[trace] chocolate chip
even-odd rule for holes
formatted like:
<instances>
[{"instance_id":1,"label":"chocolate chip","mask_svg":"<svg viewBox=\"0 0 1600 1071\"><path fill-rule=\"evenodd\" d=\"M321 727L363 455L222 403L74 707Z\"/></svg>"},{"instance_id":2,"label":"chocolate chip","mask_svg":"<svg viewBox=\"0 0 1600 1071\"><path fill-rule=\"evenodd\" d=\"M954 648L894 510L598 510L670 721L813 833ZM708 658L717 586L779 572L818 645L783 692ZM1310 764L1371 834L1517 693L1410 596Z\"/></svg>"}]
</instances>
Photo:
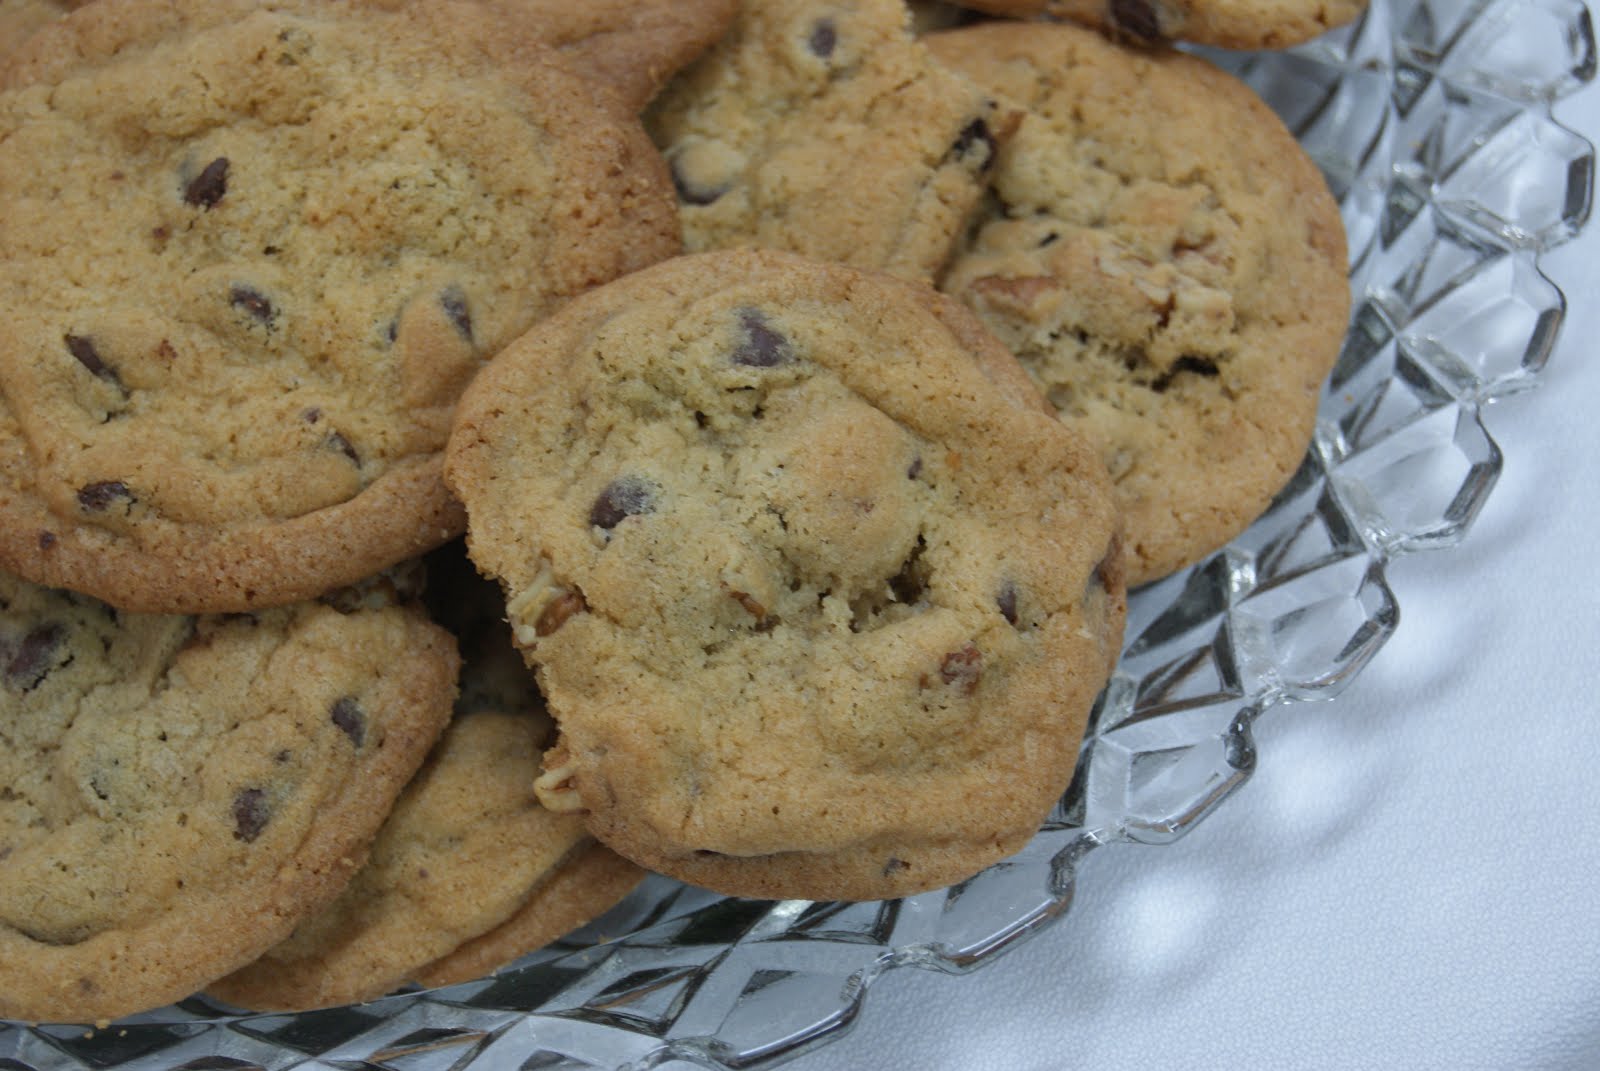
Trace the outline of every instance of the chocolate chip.
<instances>
[{"instance_id":1,"label":"chocolate chip","mask_svg":"<svg viewBox=\"0 0 1600 1071\"><path fill-rule=\"evenodd\" d=\"M702 206L712 204L724 195L730 187L729 183L704 184L683 172L680 158L673 157L670 168L672 180L679 200L687 205Z\"/></svg>"},{"instance_id":2,"label":"chocolate chip","mask_svg":"<svg viewBox=\"0 0 1600 1071\"><path fill-rule=\"evenodd\" d=\"M917 542L895 575L888 579L888 586L896 601L904 605L913 605L920 601L926 592L928 580L927 568L921 560L926 547L926 539L920 535Z\"/></svg>"},{"instance_id":3,"label":"chocolate chip","mask_svg":"<svg viewBox=\"0 0 1600 1071\"><path fill-rule=\"evenodd\" d=\"M976 147L981 147L982 155L978 162L980 170L987 169L994 161L997 148L997 142L988 124L981 116L969 122L961 131L951 148L951 155L958 159L964 158Z\"/></svg>"},{"instance_id":4,"label":"chocolate chip","mask_svg":"<svg viewBox=\"0 0 1600 1071\"><path fill-rule=\"evenodd\" d=\"M126 390L115 370L104 362L92 340L87 337L68 333L63 338L70 355L94 376L114 385L125 394Z\"/></svg>"},{"instance_id":5,"label":"chocolate chip","mask_svg":"<svg viewBox=\"0 0 1600 1071\"><path fill-rule=\"evenodd\" d=\"M971 696L978 687L982 669L982 655L976 646L969 642L958 650L945 655L941 661L940 670L940 679L947 685L958 687L963 695Z\"/></svg>"},{"instance_id":6,"label":"chocolate chip","mask_svg":"<svg viewBox=\"0 0 1600 1071\"><path fill-rule=\"evenodd\" d=\"M232 814L235 826L234 838L248 843L252 842L261 834L269 820L270 814L265 791L259 788L245 788L236 793L232 805Z\"/></svg>"},{"instance_id":7,"label":"chocolate chip","mask_svg":"<svg viewBox=\"0 0 1600 1071\"><path fill-rule=\"evenodd\" d=\"M330 716L333 724L342 730L356 748L362 747L365 739L366 717L360 705L353 697L345 696L336 701L331 707Z\"/></svg>"},{"instance_id":8,"label":"chocolate chip","mask_svg":"<svg viewBox=\"0 0 1600 1071\"><path fill-rule=\"evenodd\" d=\"M48 551L54 548L57 544L58 538L55 533L47 530L41 530L38 535L38 546L41 551Z\"/></svg>"},{"instance_id":9,"label":"chocolate chip","mask_svg":"<svg viewBox=\"0 0 1600 1071\"><path fill-rule=\"evenodd\" d=\"M1157 393L1164 393L1180 374L1187 373L1208 378L1219 376L1219 369L1214 361L1190 355L1180 356L1165 373L1163 373L1150 384L1150 389Z\"/></svg>"},{"instance_id":10,"label":"chocolate chip","mask_svg":"<svg viewBox=\"0 0 1600 1071\"><path fill-rule=\"evenodd\" d=\"M361 459L355 448L342 433L335 431L328 435L324 442L327 447L341 453L357 466L361 465Z\"/></svg>"},{"instance_id":11,"label":"chocolate chip","mask_svg":"<svg viewBox=\"0 0 1600 1071\"><path fill-rule=\"evenodd\" d=\"M655 486L638 476L624 476L611 481L599 494L592 505L588 518L590 525L609 531L628 517L652 512L655 508Z\"/></svg>"},{"instance_id":12,"label":"chocolate chip","mask_svg":"<svg viewBox=\"0 0 1600 1071\"><path fill-rule=\"evenodd\" d=\"M1150 0L1110 0L1109 11L1112 22L1118 31L1144 42L1153 42L1161 39L1162 35L1156 7Z\"/></svg>"},{"instance_id":13,"label":"chocolate chip","mask_svg":"<svg viewBox=\"0 0 1600 1071\"><path fill-rule=\"evenodd\" d=\"M465 293L458 288L450 287L440 294L440 304L447 317L464 339L470 343L473 339L473 329Z\"/></svg>"},{"instance_id":14,"label":"chocolate chip","mask_svg":"<svg viewBox=\"0 0 1600 1071\"><path fill-rule=\"evenodd\" d=\"M580 591L567 591L558 596L547 605L535 622L535 636L544 637L553 634L571 617L587 609L587 605Z\"/></svg>"},{"instance_id":15,"label":"chocolate chip","mask_svg":"<svg viewBox=\"0 0 1600 1071\"><path fill-rule=\"evenodd\" d=\"M916 480L919 477L923 469L923 460L921 455L916 455L908 467L906 474L908 479Z\"/></svg>"},{"instance_id":16,"label":"chocolate chip","mask_svg":"<svg viewBox=\"0 0 1600 1071\"><path fill-rule=\"evenodd\" d=\"M223 156L210 162L187 186L184 193L184 199L187 204L207 209L214 207L225 196L229 169L229 160Z\"/></svg>"},{"instance_id":17,"label":"chocolate chip","mask_svg":"<svg viewBox=\"0 0 1600 1071\"><path fill-rule=\"evenodd\" d=\"M997 606L1004 619L1010 624L1014 626L1018 623L1018 609L1017 605L1018 595L1015 585L1008 580L1001 587L996 597Z\"/></svg>"},{"instance_id":18,"label":"chocolate chip","mask_svg":"<svg viewBox=\"0 0 1600 1071\"><path fill-rule=\"evenodd\" d=\"M322 418L322 410L318 407L311 407L302 411L301 416L303 420L309 424L315 424Z\"/></svg>"},{"instance_id":19,"label":"chocolate chip","mask_svg":"<svg viewBox=\"0 0 1600 1071\"><path fill-rule=\"evenodd\" d=\"M759 311L747 308L739 311L739 322L744 337L731 356L733 363L752 367L769 368L788 363L794 356L788 339L769 325L766 319Z\"/></svg>"},{"instance_id":20,"label":"chocolate chip","mask_svg":"<svg viewBox=\"0 0 1600 1071\"><path fill-rule=\"evenodd\" d=\"M881 872L883 877L888 877L897 872L903 870L908 869L910 865L899 858L891 857L886 862L883 867Z\"/></svg>"},{"instance_id":21,"label":"chocolate chip","mask_svg":"<svg viewBox=\"0 0 1600 1071\"><path fill-rule=\"evenodd\" d=\"M4 678L7 685L24 692L32 690L56 667L58 655L67 635L65 626L53 622L36 626L24 635L5 661ZM0 646L0 652L6 652L6 647Z\"/></svg>"},{"instance_id":22,"label":"chocolate chip","mask_svg":"<svg viewBox=\"0 0 1600 1071\"><path fill-rule=\"evenodd\" d=\"M126 484L120 481L101 481L86 485L78 490L77 499L80 505L89 512L103 512L119 501L132 505L134 497Z\"/></svg>"},{"instance_id":23,"label":"chocolate chip","mask_svg":"<svg viewBox=\"0 0 1600 1071\"><path fill-rule=\"evenodd\" d=\"M828 59L834 51L837 43L837 28L832 18L821 18L814 24L806 45L812 53L820 58Z\"/></svg>"},{"instance_id":24,"label":"chocolate chip","mask_svg":"<svg viewBox=\"0 0 1600 1071\"><path fill-rule=\"evenodd\" d=\"M276 317L277 311L266 296L253 288L243 284L234 284L230 289L229 301L232 307L242 310L260 323L270 325Z\"/></svg>"}]
</instances>

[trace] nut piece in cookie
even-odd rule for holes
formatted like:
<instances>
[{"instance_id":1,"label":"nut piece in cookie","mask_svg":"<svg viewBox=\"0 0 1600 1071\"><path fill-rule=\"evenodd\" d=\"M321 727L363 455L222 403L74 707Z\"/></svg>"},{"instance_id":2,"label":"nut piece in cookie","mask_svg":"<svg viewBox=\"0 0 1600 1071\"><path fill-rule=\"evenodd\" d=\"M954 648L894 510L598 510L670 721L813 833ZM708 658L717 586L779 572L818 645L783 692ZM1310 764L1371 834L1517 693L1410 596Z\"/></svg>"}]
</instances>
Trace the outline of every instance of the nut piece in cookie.
<instances>
[{"instance_id":1,"label":"nut piece in cookie","mask_svg":"<svg viewBox=\"0 0 1600 1071\"><path fill-rule=\"evenodd\" d=\"M424 551L459 532L464 520L440 480L441 453L457 395L481 364L536 319L573 294L678 250L676 212L667 171L641 127L547 46L476 4L328 4L302 0L124 0L86 6L32 35L0 77L0 283L11 297L0 347L0 453L8 454L0 497L0 564L39 582L85 591L129 609L169 612L240 611L314 596Z\"/></svg>"},{"instance_id":2,"label":"nut piece in cookie","mask_svg":"<svg viewBox=\"0 0 1600 1071\"><path fill-rule=\"evenodd\" d=\"M913 283L775 252L740 251L682 257L586 294L511 346L466 394L447 460L447 478L468 509L471 556L506 589L512 623L561 731L538 788L549 806L581 812L599 840L642 865L734 895L874 900L966 878L1027 842L1070 779L1085 718L1120 645L1124 588L1107 477L1092 449L1058 420L1005 387L971 340L985 336L957 304Z\"/></svg>"},{"instance_id":3,"label":"nut piece in cookie","mask_svg":"<svg viewBox=\"0 0 1600 1071\"><path fill-rule=\"evenodd\" d=\"M0 908L0 1017L35 1021L86 1022L111 1019L176 1001L259 956L336 896L359 865L373 836L446 722L454 695L458 661L451 638L413 609L391 607L344 612L323 603L304 603L251 615L188 617L118 613L99 601L0 575Z\"/></svg>"},{"instance_id":4,"label":"nut piece in cookie","mask_svg":"<svg viewBox=\"0 0 1600 1071\"><path fill-rule=\"evenodd\" d=\"M1166 50L1146 52L1115 45L1092 31L1067 25L990 23L926 37L938 57L1025 110L1025 117L996 164L993 195L939 281L940 289L962 300L1017 357L1060 416L1099 444L1126 519L1130 584L1159 578L1222 546L1260 514L1299 465L1309 444L1321 386L1344 338L1350 302L1342 221L1324 180L1274 114L1244 85L1201 59Z\"/></svg>"},{"instance_id":5,"label":"nut piece in cookie","mask_svg":"<svg viewBox=\"0 0 1600 1071\"><path fill-rule=\"evenodd\" d=\"M751 246L780 249L927 281L937 271L982 194L998 146L1009 132L1012 116L966 80L935 63L911 33L908 12L901 0L746 0L732 29L709 53L674 79L647 112L646 124L671 165L688 250L698 251Z\"/></svg>"}]
</instances>

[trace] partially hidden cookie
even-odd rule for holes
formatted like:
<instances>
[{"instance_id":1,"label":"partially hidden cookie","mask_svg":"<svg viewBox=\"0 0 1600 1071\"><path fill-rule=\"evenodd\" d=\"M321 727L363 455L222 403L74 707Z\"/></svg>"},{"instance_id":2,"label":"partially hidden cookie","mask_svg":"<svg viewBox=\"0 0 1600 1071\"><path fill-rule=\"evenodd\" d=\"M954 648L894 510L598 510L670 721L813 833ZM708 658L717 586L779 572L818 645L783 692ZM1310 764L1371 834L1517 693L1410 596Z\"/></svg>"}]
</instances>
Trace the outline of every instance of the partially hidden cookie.
<instances>
[{"instance_id":1,"label":"partially hidden cookie","mask_svg":"<svg viewBox=\"0 0 1600 1071\"><path fill-rule=\"evenodd\" d=\"M706 55L671 82L645 115L652 136L669 160L679 200L686 248L693 252L738 247L774 248L925 280L937 271L982 193L989 167L1011 117L971 84L934 63L910 32L908 11L900 0L745 0L732 30Z\"/></svg>"},{"instance_id":2,"label":"partially hidden cookie","mask_svg":"<svg viewBox=\"0 0 1600 1071\"><path fill-rule=\"evenodd\" d=\"M545 810L534 793L541 752L553 734L531 674L512 646L497 588L473 575L457 546L429 555L428 584L435 617L451 627L463 650L462 686L451 723L377 835L366 863L332 905L302 921L290 937L247 966L207 987L209 995L235 1005L260 1010L300 1010L374 999L424 974L438 976L438 964L473 942L473 978L569 932L610 907L639 881L644 872L593 843L579 817ZM481 952L492 932L498 942L498 958ZM575 868L584 880L571 889L562 876Z\"/></svg>"},{"instance_id":3,"label":"partially hidden cookie","mask_svg":"<svg viewBox=\"0 0 1600 1071\"><path fill-rule=\"evenodd\" d=\"M1180 40L1235 49L1281 49L1296 45L1351 22L1367 8L1366 0L953 0L961 5L991 14L1014 17L1050 16L1087 24L1130 44L1151 45Z\"/></svg>"},{"instance_id":4,"label":"partially hidden cookie","mask_svg":"<svg viewBox=\"0 0 1600 1071\"><path fill-rule=\"evenodd\" d=\"M137 611L237 611L312 596L418 554L458 533L464 520L439 479L440 456L458 391L498 348L569 296L678 249L671 181L640 125L545 45L474 4L315 3L311 0L125 0L92 4L37 32L5 71L0 107L0 283L8 297L0 339L0 390L18 436L0 449L24 457L0 491L0 564L46 585L73 587Z\"/></svg>"},{"instance_id":5,"label":"partially hidden cookie","mask_svg":"<svg viewBox=\"0 0 1600 1071\"><path fill-rule=\"evenodd\" d=\"M1242 83L1200 59L1170 51L1138 52L1069 25L990 23L926 37L935 55L1026 112L996 166L991 203L966 237L938 285L967 304L1019 359L1059 414L1099 443L1127 521L1129 582L1137 583L1163 576L1221 546L1261 513L1299 465L1310 441L1322 381L1340 350L1349 310L1345 239L1338 208L1319 173L1274 114Z\"/></svg>"},{"instance_id":6,"label":"partially hidden cookie","mask_svg":"<svg viewBox=\"0 0 1600 1071\"><path fill-rule=\"evenodd\" d=\"M739 0L504 0L478 0L492 5L505 17L531 19L542 39L561 50L577 68L615 92L629 108L643 109L675 73L717 41L728 28L739 9Z\"/></svg>"},{"instance_id":7,"label":"partially hidden cookie","mask_svg":"<svg viewBox=\"0 0 1600 1071\"><path fill-rule=\"evenodd\" d=\"M35 1021L94 1022L171 1003L258 956L338 894L360 864L369 842L443 727L454 697L457 658L450 637L415 610L397 607L346 613L316 602L247 615L189 617L119 613L93 599L0 575L0 908L0 1017Z\"/></svg>"},{"instance_id":8,"label":"partially hidden cookie","mask_svg":"<svg viewBox=\"0 0 1600 1071\"><path fill-rule=\"evenodd\" d=\"M951 883L1022 847L1070 780L1085 718L1119 648L1124 592L1106 476L1093 450L1066 426L996 386L960 333L947 325L967 316L923 286L766 250L683 256L590 292L510 346L465 395L447 458L447 478L469 510L469 553L506 589L511 626L538 674L560 734L539 784L548 806L581 811L598 839L642 865L729 894L776 898L875 899Z\"/></svg>"}]
</instances>

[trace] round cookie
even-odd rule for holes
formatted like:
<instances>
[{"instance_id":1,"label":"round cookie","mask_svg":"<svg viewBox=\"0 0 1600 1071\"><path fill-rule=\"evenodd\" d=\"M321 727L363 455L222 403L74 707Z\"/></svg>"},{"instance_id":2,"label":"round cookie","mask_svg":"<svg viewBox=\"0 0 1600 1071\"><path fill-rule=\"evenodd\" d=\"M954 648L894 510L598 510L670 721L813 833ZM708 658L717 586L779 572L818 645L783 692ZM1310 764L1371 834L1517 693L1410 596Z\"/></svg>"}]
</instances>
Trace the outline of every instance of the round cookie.
<instances>
[{"instance_id":1,"label":"round cookie","mask_svg":"<svg viewBox=\"0 0 1600 1071\"><path fill-rule=\"evenodd\" d=\"M982 196L986 174L1011 118L971 84L935 64L910 32L909 15L902 0L746 0L730 33L705 56L670 83L646 114L646 124L670 163L678 195L686 248L693 252L758 245L929 281L947 257L952 243Z\"/></svg>"},{"instance_id":2,"label":"round cookie","mask_svg":"<svg viewBox=\"0 0 1600 1071\"><path fill-rule=\"evenodd\" d=\"M1170 51L1142 52L1115 45L1089 30L1066 25L990 23L925 38L936 55L1027 112L996 166L992 202L966 237L938 285L970 306L1019 359L1060 415L1100 444L1127 524L1129 583L1162 577L1220 547L1258 516L1299 465L1310 441L1320 389L1344 337L1349 307L1344 236L1338 209L1319 173L1272 112L1245 85L1199 59Z\"/></svg>"},{"instance_id":3,"label":"round cookie","mask_svg":"<svg viewBox=\"0 0 1600 1071\"><path fill-rule=\"evenodd\" d=\"M351 877L393 801L438 736L450 711L458 662L450 637L417 611L396 607L347 613L311 602L251 615L190 617L124 614L82 595L46 589L0 573L0 918L0 1017L70 1023L107 1020L181 999L285 938L298 921L331 900Z\"/></svg>"},{"instance_id":4,"label":"round cookie","mask_svg":"<svg viewBox=\"0 0 1600 1071\"><path fill-rule=\"evenodd\" d=\"M440 455L458 391L499 347L572 294L676 251L679 240L669 176L640 126L548 48L480 6L429 1L386 12L381 2L328 5L305 0L128 0L85 7L34 35L6 72L0 106L0 282L10 296L0 339L0 385L28 458L0 500L0 564L42 583L79 589L135 611L242 610L312 596L413 556L461 531L462 516L440 481Z\"/></svg>"},{"instance_id":5,"label":"round cookie","mask_svg":"<svg viewBox=\"0 0 1600 1071\"><path fill-rule=\"evenodd\" d=\"M543 809L533 791L541 751L553 732L531 674L512 647L497 588L476 576L454 543L428 557L428 589L434 617L457 634L465 662L453 720L378 832L366 863L335 901L256 961L209 986L208 994L235 1005L261 1010L299 1010L368 1000L385 995L491 931L507 946L488 970L570 931L611 906L643 876L640 870L595 846L579 818ZM601 884L567 889L561 877L576 866L583 876L603 876ZM503 939L513 933L530 943L512 947ZM588 860L592 848L615 861ZM561 895L547 895L561 882Z\"/></svg>"},{"instance_id":6,"label":"round cookie","mask_svg":"<svg viewBox=\"0 0 1600 1071\"><path fill-rule=\"evenodd\" d=\"M447 457L447 479L467 505L471 556L506 589L511 626L539 676L561 734L538 785L547 806L583 811L597 838L643 866L736 896L871 900L960 881L1024 844L1069 782L1085 718L1119 646L1124 595L1106 476L1092 449L1064 425L995 386L951 323L967 317L917 284L764 250L681 257L590 292L510 346L465 394Z\"/></svg>"},{"instance_id":7,"label":"round cookie","mask_svg":"<svg viewBox=\"0 0 1600 1071\"><path fill-rule=\"evenodd\" d=\"M1026 18L1041 15L1083 23L1132 44L1150 45L1179 40L1234 49L1281 49L1296 45L1354 20L1367 7L1366 0L953 0L963 6L995 15Z\"/></svg>"}]
</instances>

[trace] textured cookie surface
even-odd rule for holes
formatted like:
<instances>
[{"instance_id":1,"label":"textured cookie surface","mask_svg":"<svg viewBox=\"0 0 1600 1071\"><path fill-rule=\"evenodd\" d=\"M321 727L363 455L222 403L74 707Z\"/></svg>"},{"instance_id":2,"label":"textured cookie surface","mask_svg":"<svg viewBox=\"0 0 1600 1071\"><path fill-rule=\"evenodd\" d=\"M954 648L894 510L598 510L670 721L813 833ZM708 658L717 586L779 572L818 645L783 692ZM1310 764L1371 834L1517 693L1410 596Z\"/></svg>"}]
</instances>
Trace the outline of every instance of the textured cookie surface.
<instances>
[{"instance_id":1,"label":"textured cookie surface","mask_svg":"<svg viewBox=\"0 0 1600 1071\"><path fill-rule=\"evenodd\" d=\"M1009 120L981 92L933 62L910 34L907 9L899 0L745 0L733 29L712 51L673 81L645 117L653 137L669 159L681 207L685 244L692 251L752 246L780 249L914 278L931 278L981 195L985 174Z\"/></svg>"},{"instance_id":2,"label":"textured cookie surface","mask_svg":"<svg viewBox=\"0 0 1600 1071\"><path fill-rule=\"evenodd\" d=\"M678 240L669 178L636 120L596 101L592 87L553 53L476 6L421 2L392 13L378 5L226 0L134 0L87 6L34 35L9 69L0 99L0 277L9 299L0 339L0 383L29 460L0 502L0 562L40 582L78 588L135 610L236 610L313 595L413 555L458 530L462 520L439 481L439 457L457 394L482 361L564 297L674 251Z\"/></svg>"},{"instance_id":3,"label":"textured cookie surface","mask_svg":"<svg viewBox=\"0 0 1600 1071\"><path fill-rule=\"evenodd\" d=\"M21 44L40 28L60 18L67 11L67 6L54 0L0 0L0 68L4 65Z\"/></svg>"},{"instance_id":4,"label":"textured cookie surface","mask_svg":"<svg viewBox=\"0 0 1600 1071\"><path fill-rule=\"evenodd\" d=\"M680 258L594 291L517 341L470 388L450 444L446 477L468 506L471 555L507 589L512 626L535 664L561 735L539 784L549 805L584 810L598 839L645 866L723 891L752 896L869 899L950 883L1021 847L1069 781L1085 716L1119 644L1123 601L1114 514L1094 451L1059 422L1000 391L945 321L929 312L926 287L782 254L748 251Z\"/></svg>"},{"instance_id":5,"label":"textured cookie surface","mask_svg":"<svg viewBox=\"0 0 1600 1071\"><path fill-rule=\"evenodd\" d=\"M418 613L395 607L349 613L312 602L253 615L190 617L119 614L96 600L0 576L0 824L0 1017L83 1023L171 1003L256 957L344 887L402 786L419 765L450 713L457 662L450 638Z\"/></svg>"},{"instance_id":6,"label":"textured cookie surface","mask_svg":"<svg viewBox=\"0 0 1600 1071\"><path fill-rule=\"evenodd\" d=\"M739 7L739 0L504 0L478 0L492 5L502 16L529 19L541 38L566 54L581 71L610 88L629 108L642 109L675 73L720 38L731 23Z\"/></svg>"},{"instance_id":7,"label":"textured cookie surface","mask_svg":"<svg viewBox=\"0 0 1600 1071\"><path fill-rule=\"evenodd\" d=\"M992 203L966 238L939 286L965 302L1018 357L1060 414L1100 444L1127 522L1129 583L1158 578L1222 545L1258 515L1297 467L1309 443L1320 386L1344 338L1349 303L1342 221L1321 177L1274 115L1242 84L1201 60L1170 52L1146 53L1111 44L1092 31L1063 25L990 23L926 38L939 57L1027 110L997 165Z\"/></svg>"},{"instance_id":8,"label":"textured cookie surface","mask_svg":"<svg viewBox=\"0 0 1600 1071\"><path fill-rule=\"evenodd\" d=\"M368 1000L388 993L462 947L526 913L520 935L527 943L507 950L488 970L567 932L608 908L633 882L573 890L563 902L544 897L535 909L529 904L594 845L578 816L548 812L533 793L542 750L552 733L532 676L511 645L497 588L474 575L457 546L429 555L428 585L435 616L455 632L463 652L462 684L453 720L375 838L368 860L335 902L297 927L293 935L250 965L208 987L211 996L252 1009L303 1009ZM614 866L640 878L639 870L618 859Z\"/></svg>"},{"instance_id":9,"label":"textured cookie surface","mask_svg":"<svg viewBox=\"0 0 1600 1071\"><path fill-rule=\"evenodd\" d=\"M1278 49L1298 44L1354 20L1367 7L1366 0L955 0L964 6L996 15L1028 17L1042 14L1088 24L1130 43L1147 45L1178 40L1238 49Z\"/></svg>"}]
</instances>

